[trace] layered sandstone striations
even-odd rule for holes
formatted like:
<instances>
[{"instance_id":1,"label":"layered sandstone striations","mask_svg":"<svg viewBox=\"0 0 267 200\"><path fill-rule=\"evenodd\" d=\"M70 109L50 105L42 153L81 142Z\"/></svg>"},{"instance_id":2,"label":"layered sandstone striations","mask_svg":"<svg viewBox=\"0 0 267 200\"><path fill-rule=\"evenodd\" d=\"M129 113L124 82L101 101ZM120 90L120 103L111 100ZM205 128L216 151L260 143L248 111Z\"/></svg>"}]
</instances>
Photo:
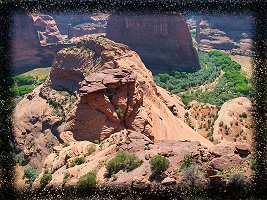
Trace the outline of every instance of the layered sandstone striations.
<instances>
[{"instance_id":1,"label":"layered sandstone striations","mask_svg":"<svg viewBox=\"0 0 267 200\"><path fill-rule=\"evenodd\" d=\"M70 34L71 37L76 37L88 34L103 33L107 32L106 31L107 22L109 15L110 14L95 13L93 14L80 14L74 15L76 14L64 15L52 15L56 22L59 29L62 34L66 34L64 35Z\"/></svg>"},{"instance_id":2,"label":"layered sandstone striations","mask_svg":"<svg viewBox=\"0 0 267 200\"><path fill-rule=\"evenodd\" d=\"M107 14L96 14L90 16L88 21L85 22L71 27L70 30L70 35L73 37L77 37L90 34L100 34L106 33L107 22L109 15Z\"/></svg>"},{"instance_id":3,"label":"layered sandstone striations","mask_svg":"<svg viewBox=\"0 0 267 200\"><path fill-rule=\"evenodd\" d=\"M190 71L197 71L200 67L196 50L193 48L191 36L185 20L181 15L131 15L122 14L120 15L111 15L108 21L107 30L107 38L128 45L139 54L142 60L153 73L165 72L169 70Z\"/></svg>"},{"instance_id":4,"label":"layered sandstone striations","mask_svg":"<svg viewBox=\"0 0 267 200\"><path fill-rule=\"evenodd\" d=\"M243 55L252 55L252 30L251 17L247 16L227 16L223 15L221 16L211 16L201 17L195 21L197 21L196 25L197 33L196 37L199 44L200 50L208 51L214 49L223 50L227 52L227 53Z\"/></svg>"},{"instance_id":5,"label":"layered sandstone striations","mask_svg":"<svg viewBox=\"0 0 267 200\"><path fill-rule=\"evenodd\" d=\"M180 99L170 95L163 89L156 87L151 73L146 69L139 56L126 45L115 43L107 39L99 37L95 38L85 37L77 45L77 47L71 47L61 50L57 55L53 63L50 77L45 83L23 99L17 106L15 111L14 128L18 148L25 152L30 151L27 162L32 163L42 163L49 150L59 142L65 142L79 140L102 140L108 137L114 133L126 129L130 129L140 132L153 140L183 140L198 141L203 145L209 147L213 144L198 134L181 120L178 116L183 116L184 109L179 109L183 105ZM36 155L34 158L30 155Z\"/></svg>"}]
</instances>

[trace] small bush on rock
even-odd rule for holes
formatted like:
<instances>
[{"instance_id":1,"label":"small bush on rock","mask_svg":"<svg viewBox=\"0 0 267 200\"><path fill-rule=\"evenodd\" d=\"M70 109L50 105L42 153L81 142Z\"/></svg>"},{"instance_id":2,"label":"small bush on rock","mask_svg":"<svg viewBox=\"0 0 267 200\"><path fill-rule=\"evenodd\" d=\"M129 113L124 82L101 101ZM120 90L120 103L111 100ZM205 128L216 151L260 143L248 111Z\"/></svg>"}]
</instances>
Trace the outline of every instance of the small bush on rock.
<instances>
[{"instance_id":1,"label":"small bush on rock","mask_svg":"<svg viewBox=\"0 0 267 200\"><path fill-rule=\"evenodd\" d=\"M32 185L32 184L37 177L37 172L36 168L35 168L31 166L26 166L24 169L24 176L27 180L25 181L29 184Z\"/></svg>"},{"instance_id":2,"label":"small bush on rock","mask_svg":"<svg viewBox=\"0 0 267 200\"><path fill-rule=\"evenodd\" d=\"M96 145L95 144L91 144L87 146L87 151L89 155L95 152L96 150Z\"/></svg>"},{"instance_id":3,"label":"small bush on rock","mask_svg":"<svg viewBox=\"0 0 267 200\"><path fill-rule=\"evenodd\" d=\"M88 173L80 177L78 183L78 189L82 190L93 187L96 185L96 174L92 172L88 172Z\"/></svg>"},{"instance_id":4,"label":"small bush on rock","mask_svg":"<svg viewBox=\"0 0 267 200\"><path fill-rule=\"evenodd\" d=\"M138 167L142 164L142 161L140 160L134 155L127 154L127 153L120 150L121 151L118 151L115 157L108 162L106 168L107 170L106 177L110 177L114 174L115 174L121 170L127 171L128 172L133 170Z\"/></svg>"},{"instance_id":5,"label":"small bush on rock","mask_svg":"<svg viewBox=\"0 0 267 200\"><path fill-rule=\"evenodd\" d=\"M50 173L46 170L42 176L40 181L41 187L45 187L52 179L52 174Z\"/></svg>"},{"instance_id":6,"label":"small bush on rock","mask_svg":"<svg viewBox=\"0 0 267 200\"><path fill-rule=\"evenodd\" d=\"M181 169L185 169L189 168L192 164L192 156L190 155L186 155L184 158L183 163L182 161Z\"/></svg>"},{"instance_id":7,"label":"small bush on rock","mask_svg":"<svg viewBox=\"0 0 267 200\"><path fill-rule=\"evenodd\" d=\"M84 157L78 157L73 160L72 161L70 166L73 167L76 165L80 165L84 163L86 162L84 161L86 161Z\"/></svg>"},{"instance_id":8,"label":"small bush on rock","mask_svg":"<svg viewBox=\"0 0 267 200\"><path fill-rule=\"evenodd\" d=\"M157 156L152 157L149 162L150 162L151 171L155 174L160 174L168 169L169 165L169 160L163 156L159 155L155 155Z\"/></svg>"}]
</instances>

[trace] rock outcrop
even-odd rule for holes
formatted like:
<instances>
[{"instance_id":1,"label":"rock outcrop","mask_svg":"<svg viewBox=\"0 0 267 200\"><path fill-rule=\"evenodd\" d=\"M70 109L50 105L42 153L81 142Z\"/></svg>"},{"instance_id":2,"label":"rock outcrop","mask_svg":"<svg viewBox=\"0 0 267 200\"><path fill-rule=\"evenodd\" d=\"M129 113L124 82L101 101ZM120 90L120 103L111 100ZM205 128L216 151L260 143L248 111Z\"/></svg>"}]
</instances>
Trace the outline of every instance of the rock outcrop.
<instances>
[{"instance_id":1,"label":"rock outcrop","mask_svg":"<svg viewBox=\"0 0 267 200\"><path fill-rule=\"evenodd\" d=\"M177 104L177 110L182 104L178 98L172 97L162 89L159 90L154 83L152 75L146 68L139 56L126 45L116 43L101 37L94 38L90 37L84 37L77 43L77 47L70 47L59 51L53 63L51 73L49 79L41 86L33 91L30 98L25 97L21 102L19 102L15 111L14 129L18 147L25 152L27 149L31 149L33 154L43 155L34 160L28 159L28 162L37 162L42 163L47 153L43 153L43 148L49 149L57 143L66 140L87 140L91 141L104 139L116 132L126 129L130 129L140 132L153 140L181 140L198 141L204 146L209 147L213 145L212 143L198 134L182 121L170 108L174 108ZM41 142L38 137L46 137L48 132L55 140L52 145L49 141Z\"/></svg>"},{"instance_id":2,"label":"rock outcrop","mask_svg":"<svg viewBox=\"0 0 267 200\"><path fill-rule=\"evenodd\" d=\"M78 14L58 15L52 15L53 19L54 18L61 33L67 35L69 31L72 35L74 37L95 33L105 33L106 31L107 19L108 21L109 14L96 13L94 14Z\"/></svg>"},{"instance_id":3,"label":"rock outcrop","mask_svg":"<svg viewBox=\"0 0 267 200\"><path fill-rule=\"evenodd\" d=\"M89 16L89 17L88 21L81 24L78 24L70 28L70 35L73 37L77 37L90 34L99 34L106 33L107 22L109 17L109 15L107 14L94 14L96 15Z\"/></svg>"},{"instance_id":4,"label":"rock outcrop","mask_svg":"<svg viewBox=\"0 0 267 200\"><path fill-rule=\"evenodd\" d=\"M66 148L62 145L54 147L54 152L49 155L45 161L43 170L34 183L34 187L40 186L40 180L45 170L49 171L52 175L52 180L48 183L47 188L54 187L60 187L76 185L80 177L90 171L96 172L97 182L100 184L119 185L117 184L129 185L135 188L143 189L148 188L153 184L172 185L181 184L188 180L181 180L185 173L190 173L189 169L184 169L185 158L190 158L191 160L189 164L191 167L198 166L198 174L195 178L197 179L202 174L206 173L207 175L201 179L211 179L213 183L216 177L221 181L222 177L216 174L216 170L228 173L227 170L231 170L231 174L236 171L239 172L239 167L249 168L248 162L250 158L249 154L244 157L239 154L236 149L244 145L243 143L233 143L229 142L213 146L210 150L202 146L199 142L179 141L171 141L165 140L153 142L141 133L130 130L125 130L112 134L110 137L104 140L99 144L94 144L87 141L82 141L70 142ZM130 154L134 154L137 158L141 160L141 165L135 169L128 172L121 170L110 178L105 178L106 168L104 164L114 157L118 149ZM169 161L169 168L163 173L161 178L155 177L151 171L149 160L156 155L164 155ZM72 161L79 157L85 157L85 162L78 165L71 165ZM90 153L87 152L88 147L93 145L95 146L95 151ZM70 175L66 178L63 177L68 173Z\"/></svg>"},{"instance_id":5,"label":"rock outcrop","mask_svg":"<svg viewBox=\"0 0 267 200\"><path fill-rule=\"evenodd\" d=\"M247 55L252 55L252 31L251 16L229 16L224 15L220 16L210 16L200 17L202 18L197 20L196 29L197 36L196 34L197 41L199 45L200 50L207 51L214 49L223 50L230 54Z\"/></svg>"},{"instance_id":6,"label":"rock outcrop","mask_svg":"<svg viewBox=\"0 0 267 200\"><path fill-rule=\"evenodd\" d=\"M251 101L245 97L240 97L231 100L224 103L218 113L218 117L214 124L214 139L218 141L224 140L231 141L235 141L233 140L247 142L251 144L252 142L252 134L253 128L252 119L253 109Z\"/></svg>"},{"instance_id":7,"label":"rock outcrop","mask_svg":"<svg viewBox=\"0 0 267 200\"><path fill-rule=\"evenodd\" d=\"M107 27L107 38L128 45L139 54L142 60L148 68L154 73L164 72L172 70L185 71L189 72L196 71L200 68L198 57L196 51L193 46L191 36L185 20L180 14L170 15L134 15L128 14L114 15L116 14L110 16Z\"/></svg>"},{"instance_id":8,"label":"rock outcrop","mask_svg":"<svg viewBox=\"0 0 267 200\"><path fill-rule=\"evenodd\" d=\"M20 72L24 71L38 67L50 66L54 57L55 57L57 51L67 46L58 43L64 38L60 33L52 17L48 15L27 14L14 15L14 33L15 37L13 41L14 56L13 57L13 65L15 69L15 72Z\"/></svg>"},{"instance_id":9,"label":"rock outcrop","mask_svg":"<svg viewBox=\"0 0 267 200\"><path fill-rule=\"evenodd\" d=\"M34 22L35 30L37 30L40 43L44 46L48 44L58 43L59 41L63 39L63 37L58 29L58 28L55 21L52 17L48 15L44 15L32 14L31 17L33 18Z\"/></svg>"}]
</instances>

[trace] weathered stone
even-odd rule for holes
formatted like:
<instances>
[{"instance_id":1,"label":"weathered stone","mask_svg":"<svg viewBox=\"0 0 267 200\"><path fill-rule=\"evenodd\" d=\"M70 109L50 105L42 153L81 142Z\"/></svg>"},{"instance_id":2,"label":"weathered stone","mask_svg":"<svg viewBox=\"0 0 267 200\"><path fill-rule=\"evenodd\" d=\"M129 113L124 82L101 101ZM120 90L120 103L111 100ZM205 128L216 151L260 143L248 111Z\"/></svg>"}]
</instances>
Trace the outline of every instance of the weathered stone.
<instances>
[{"instance_id":1,"label":"weathered stone","mask_svg":"<svg viewBox=\"0 0 267 200\"><path fill-rule=\"evenodd\" d=\"M153 73L166 72L166 70L195 71L199 69L200 67L197 54L193 46L191 36L185 20L180 14L168 15L137 15L115 14L110 16L107 27L107 37L114 41L126 44L138 53L144 62Z\"/></svg>"},{"instance_id":2,"label":"weathered stone","mask_svg":"<svg viewBox=\"0 0 267 200\"><path fill-rule=\"evenodd\" d=\"M166 179L165 177L161 183L163 185L175 185L176 184L176 180L174 178L166 177Z\"/></svg>"},{"instance_id":3,"label":"weathered stone","mask_svg":"<svg viewBox=\"0 0 267 200\"><path fill-rule=\"evenodd\" d=\"M218 158L214 158L211 162L211 166L216 169L219 170L225 170L232 167L237 166L241 163L242 159L239 155L233 154L230 155L222 156Z\"/></svg>"}]
</instances>

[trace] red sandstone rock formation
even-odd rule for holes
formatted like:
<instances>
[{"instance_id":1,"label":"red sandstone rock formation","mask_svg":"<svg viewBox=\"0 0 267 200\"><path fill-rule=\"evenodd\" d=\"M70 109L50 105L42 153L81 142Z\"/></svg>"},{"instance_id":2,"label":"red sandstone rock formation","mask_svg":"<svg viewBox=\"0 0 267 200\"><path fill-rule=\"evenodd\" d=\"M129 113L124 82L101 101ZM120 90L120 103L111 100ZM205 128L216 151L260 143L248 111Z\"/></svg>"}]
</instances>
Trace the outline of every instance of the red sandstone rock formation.
<instances>
[{"instance_id":1,"label":"red sandstone rock formation","mask_svg":"<svg viewBox=\"0 0 267 200\"><path fill-rule=\"evenodd\" d=\"M179 105L181 108L182 103L179 99L171 96L165 91L155 86L151 72L148 71L138 55L126 45L116 43L104 38L99 37L95 38L85 37L76 45L80 47L71 47L61 50L57 55L53 63L50 77L43 86L34 90L30 98L25 97L17 106L14 115L14 129L18 148L24 151L31 150L31 155L39 155L39 157L29 157L28 162L33 163L42 162L49 151L50 143L49 137L55 138L54 145L59 141L72 140L72 135L75 140L89 140L104 139L116 132L126 129L138 131L154 140L183 140L198 141L202 144L208 147L212 146L212 143L198 134L182 121L179 117L179 112L184 112L184 109L179 110ZM176 107L176 112L170 109ZM38 139L45 136L45 140Z\"/></svg>"},{"instance_id":2,"label":"red sandstone rock formation","mask_svg":"<svg viewBox=\"0 0 267 200\"><path fill-rule=\"evenodd\" d=\"M14 18L14 36L13 45L14 51L13 60L13 64L17 69L18 67L22 69L28 67L33 67L40 66L42 62L42 51L40 43L37 32L35 28L33 19L28 15L24 14L19 14L21 15L15 15Z\"/></svg>"},{"instance_id":3,"label":"red sandstone rock formation","mask_svg":"<svg viewBox=\"0 0 267 200\"><path fill-rule=\"evenodd\" d=\"M214 16L202 17L202 20L197 20L197 37L200 47L199 45L200 50L208 51L214 49L223 50L227 52L227 53L243 55L252 55L252 31L251 16L229 16L223 15L221 16Z\"/></svg>"},{"instance_id":4,"label":"red sandstone rock formation","mask_svg":"<svg viewBox=\"0 0 267 200\"><path fill-rule=\"evenodd\" d=\"M153 73L165 72L170 70L189 71L195 71L200 68L197 54L195 49L193 48L191 36L185 20L180 14L172 15L129 15L124 14L122 15L111 15L108 21L107 32L107 38L128 45L139 54L142 60Z\"/></svg>"},{"instance_id":5,"label":"red sandstone rock formation","mask_svg":"<svg viewBox=\"0 0 267 200\"><path fill-rule=\"evenodd\" d=\"M79 24L71 28L70 32L73 37L77 37L85 35L92 34L106 33L107 19L108 21L109 15L107 14L97 14L90 16L88 21L81 24Z\"/></svg>"},{"instance_id":6,"label":"red sandstone rock formation","mask_svg":"<svg viewBox=\"0 0 267 200\"><path fill-rule=\"evenodd\" d=\"M63 37L60 33L58 29L55 21L51 16L47 15L42 15L34 14L30 16L33 18L34 22L35 29L37 30L39 39L41 44L42 45L44 46L51 43L58 43L61 39L62 41Z\"/></svg>"}]
</instances>

